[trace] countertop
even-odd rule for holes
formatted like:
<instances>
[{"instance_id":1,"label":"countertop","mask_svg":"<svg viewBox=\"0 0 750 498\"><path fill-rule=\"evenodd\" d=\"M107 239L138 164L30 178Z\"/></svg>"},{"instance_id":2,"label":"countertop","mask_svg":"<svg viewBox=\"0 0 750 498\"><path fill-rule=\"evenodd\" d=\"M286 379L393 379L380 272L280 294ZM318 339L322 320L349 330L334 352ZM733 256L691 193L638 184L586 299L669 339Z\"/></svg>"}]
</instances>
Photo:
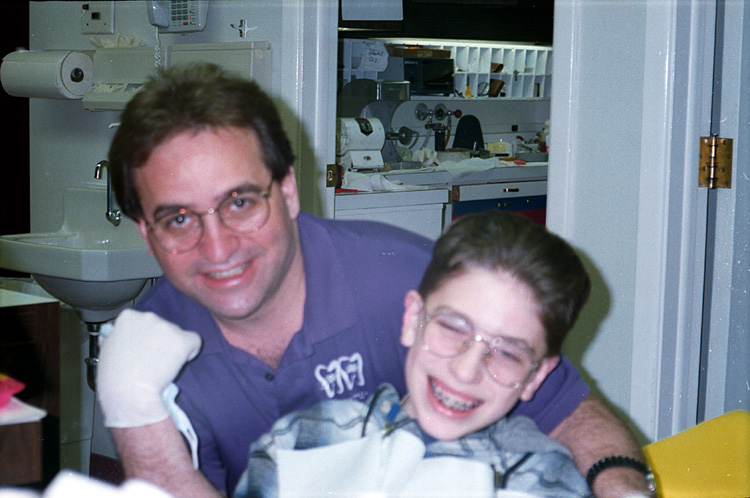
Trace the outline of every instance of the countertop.
<instances>
[{"instance_id":1,"label":"countertop","mask_svg":"<svg viewBox=\"0 0 750 498\"><path fill-rule=\"evenodd\" d=\"M0 288L0 307L8 307L26 305L58 302L53 298L43 297L14 291Z\"/></svg>"}]
</instances>

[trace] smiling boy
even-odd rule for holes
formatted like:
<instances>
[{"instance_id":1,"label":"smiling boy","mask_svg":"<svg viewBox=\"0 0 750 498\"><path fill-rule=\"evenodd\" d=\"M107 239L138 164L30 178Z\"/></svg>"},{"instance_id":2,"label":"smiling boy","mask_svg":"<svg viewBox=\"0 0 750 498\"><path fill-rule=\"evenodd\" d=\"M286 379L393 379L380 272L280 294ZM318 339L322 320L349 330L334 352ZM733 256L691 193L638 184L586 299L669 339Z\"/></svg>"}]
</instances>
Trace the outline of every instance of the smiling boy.
<instances>
[{"instance_id":1,"label":"smiling boy","mask_svg":"<svg viewBox=\"0 0 750 498\"><path fill-rule=\"evenodd\" d=\"M464 218L453 225L437 242L432 260L419 287L406 295L401 340L409 349L405 365L408 394L400 401L394 387L385 384L367 403L345 400L328 401L284 417L251 447L248 467L236 490L235 497L276 496L303 491L305 496L380 493L408 496L426 491L474 495L480 486L480 495L491 496L500 488L544 496L590 496L590 491L565 447L541 434L531 420L521 416L504 418L520 400L529 401L548 373L557 365L561 344L588 298L591 284L579 258L565 241L520 216L492 211ZM384 441L406 432L422 443L416 459L403 438L390 444ZM414 469L397 477L384 461ZM456 457L477 462L483 470L456 465ZM423 466L423 461L432 464L449 457L451 465ZM290 462L303 471L289 469Z\"/></svg>"}]
</instances>

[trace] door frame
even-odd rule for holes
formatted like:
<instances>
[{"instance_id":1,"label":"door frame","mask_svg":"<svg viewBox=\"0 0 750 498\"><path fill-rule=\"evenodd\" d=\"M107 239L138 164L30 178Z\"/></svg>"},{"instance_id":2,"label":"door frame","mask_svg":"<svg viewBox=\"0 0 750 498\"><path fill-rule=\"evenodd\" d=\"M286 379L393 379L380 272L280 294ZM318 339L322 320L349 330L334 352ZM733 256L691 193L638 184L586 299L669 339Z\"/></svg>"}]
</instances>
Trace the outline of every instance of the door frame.
<instances>
[{"instance_id":1,"label":"door frame","mask_svg":"<svg viewBox=\"0 0 750 498\"><path fill-rule=\"evenodd\" d=\"M281 93L284 99L283 113L288 112L286 123L295 123L288 132L293 144L298 144L296 169L297 181L302 210L324 217L333 218L334 208L334 188L326 188L326 165L335 163L336 71L338 34L338 2L314 0L299 0L294 2L282 2L282 48Z\"/></svg>"}]
</instances>

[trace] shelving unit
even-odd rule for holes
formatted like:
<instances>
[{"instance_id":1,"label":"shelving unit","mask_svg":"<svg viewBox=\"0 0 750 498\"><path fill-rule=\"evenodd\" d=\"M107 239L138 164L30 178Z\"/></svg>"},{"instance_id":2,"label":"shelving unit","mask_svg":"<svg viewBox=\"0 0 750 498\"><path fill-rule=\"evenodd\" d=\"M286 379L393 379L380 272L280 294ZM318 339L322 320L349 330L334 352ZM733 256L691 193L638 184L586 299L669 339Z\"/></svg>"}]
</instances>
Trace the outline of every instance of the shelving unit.
<instances>
[{"instance_id":1,"label":"shelving unit","mask_svg":"<svg viewBox=\"0 0 750 498\"><path fill-rule=\"evenodd\" d=\"M551 94L552 47L528 44L493 42L475 42L450 40L394 39L377 39L385 44L417 46L427 49L437 49L450 50L455 69L454 82L456 97L515 99L549 99ZM368 40L356 39L341 39L340 43L339 56L339 77L343 84L357 78L380 79L381 73L372 69L368 55ZM492 80L503 80L503 91L496 97L488 97Z\"/></svg>"}]
</instances>

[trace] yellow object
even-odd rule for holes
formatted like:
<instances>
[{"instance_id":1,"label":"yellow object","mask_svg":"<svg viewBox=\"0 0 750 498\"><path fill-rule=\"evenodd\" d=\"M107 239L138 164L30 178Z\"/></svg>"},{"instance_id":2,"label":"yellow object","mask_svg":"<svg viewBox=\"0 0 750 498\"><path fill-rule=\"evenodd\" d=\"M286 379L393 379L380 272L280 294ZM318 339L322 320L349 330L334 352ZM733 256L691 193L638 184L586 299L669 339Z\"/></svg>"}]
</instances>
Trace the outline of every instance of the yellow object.
<instances>
[{"instance_id":1,"label":"yellow object","mask_svg":"<svg viewBox=\"0 0 750 498\"><path fill-rule=\"evenodd\" d=\"M645 446L643 450L655 475L660 498L750 498L750 411L737 410L704 422L672 436Z\"/></svg>"},{"instance_id":2,"label":"yellow object","mask_svg":"<svg viewBox=\"0 0 750 498\"><path fill-rule=\"evenodd\" d=\"M500 154L503 153L507 153L508 151L506 148L507 143L502 141L498 142L491 142L487 144L487 149L492 153Z\"/></svg>"}]
</instances>

